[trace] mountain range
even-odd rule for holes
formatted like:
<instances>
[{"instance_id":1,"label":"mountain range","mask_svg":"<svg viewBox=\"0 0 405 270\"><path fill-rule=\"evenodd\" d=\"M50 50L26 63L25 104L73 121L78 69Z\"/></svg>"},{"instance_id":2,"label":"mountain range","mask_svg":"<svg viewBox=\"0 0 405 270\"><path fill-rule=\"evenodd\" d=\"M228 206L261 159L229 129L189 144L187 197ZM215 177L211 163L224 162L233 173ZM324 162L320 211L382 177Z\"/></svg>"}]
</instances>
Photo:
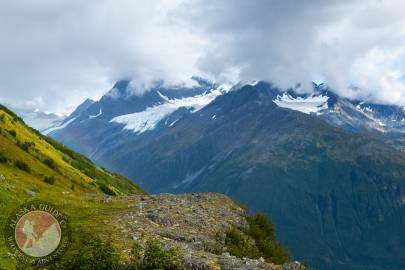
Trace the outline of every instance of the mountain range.
<instances>
[{"instance_id":1,"label":"mountain range","mask_svg":"<svg viewBox=\"0 0 405 270\"><path fill-rule=\"evenodd\" d=\"M302 92L300 88L280 89L268 82L258 81L230 86L217 84L195 77L195 86L167 86L158 84L142 94L136 93L128 80L120 81L98 101L87 100L60 124L47 129L43 132L84 154L101 166L121 173L137 182L148 192L171 192L175 193L205 191L221 192L257 211L265 212L277 225L281 241L299 259L307 262L316 269L403 269L405 265L405 237L402 232L405 221L405 155L403 151L405 139L405 110L401 106L376 104L363 100L351 100L340 96L324 84L314 84L310 92Z\"/></svg>"},{"instance_id":2,"label":"mountain range","mask_svg":"<svg viewBox=\"0 0 405 270\"><path fill-rule=\"evenodd\" d=\"M90 160L26 125L22 119L6 107L0 104L0 227L6 231L16 217L13 213L19 205L38 199L52 204L58 211L52 210L52 214L61 211L66 215L71 228L70 232L63 226L64 245L69 247L60 259L45 267L31 267L27 261L20 260L14 250L6 248L11 235L1 233L0 250L0 269L128 269L232 269L303 270L307 269L302 263L290 261L290 257L277 242L274 227L270 220L261 214L253 216L222 194L210 193L199 193L176 195L169 194L147 195L139 186L120 175L95 166Z\"/></svg>"}]
</instances>

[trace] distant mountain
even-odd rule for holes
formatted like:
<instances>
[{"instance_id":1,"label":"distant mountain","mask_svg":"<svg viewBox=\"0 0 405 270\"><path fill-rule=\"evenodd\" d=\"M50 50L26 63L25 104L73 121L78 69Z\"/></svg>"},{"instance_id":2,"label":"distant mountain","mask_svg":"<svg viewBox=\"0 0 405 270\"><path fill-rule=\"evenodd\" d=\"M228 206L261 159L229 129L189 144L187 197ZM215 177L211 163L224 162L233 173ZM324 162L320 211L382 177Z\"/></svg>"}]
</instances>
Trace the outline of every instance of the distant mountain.
<instances>
[{"instance_id":1,"label":"distant mountain","mask_svg":"<svg viewBox=\"0 0 405 270\"><path fill-rule=\"evenodd\" d=\"M168 192L215 191L224 193L258 211L264 211L273 219L279 229L281 241L301 260L307 261L316 269L403 269L405 265L405 243L402 232L405 221L405 154L393 148L402 136L401 108L348 100L340 97L324 85L315 85L312 94L302 94L296 89L283 91L266 82L256 82L228 87L199 82L197 87L185 89L169 89L159 86L139 96L128 93L128 82L120 82L104 97L90 106L78 116L62 124L61 128L49 133L53 137L86 154L99 164L118 171L134 179L149 192ZM386 134L398 134L394 138Z\"/></svg>"},{"instance_id":2,"label":"distant mountain","mask_svg":"<svg viewBox=\"0 0 405 270\"><path fill-rule=\"evenodd\" d=\"M40 131L41 131L50 127L51 126L57 126L61 124L65 118L66 116L54 114L55 113L45 112L41 111L37 109L33 110L25 109L14 109L17 115L24 119L25 122L30 126Z\"/></svg>"},{"instance_id":3,"label":"distant mountain","mask_svg":"<svg viewBox=\"0 0 405 270\"><path fill-rule=\"evenodd\" d=\"M405 150L405 107L390 105L377 104L359 100L352 100L341 97L324 84L317 85L313 84L313 93L307 94L299 94L292 90L279 92L274 100L278 106L288 108L310 114L314 114L325 120L330 124L341 127L348 131L365 134L388 143L398 149Z\"/></svg>"},{"instance_id":4,"label":"distant mountain","mask_svg":"<svg viewBox=\"0 0 405 270\"><path fill-rule=\"evenodd\" d=\"M129 80L120 81L98 101L86 100L69 116L57 121L45 129L40 129L46 134L51 134L62 141L69 141L71 146L87 155L94 154L100 148L99 144L105 142L105 137L114 133L114 140L120 141L120 137L126 137L123 131L131 130L138 135L148 130L160 129L169 127L186 114L197 111L219 96L231 89L241 88L243 84L232 86L218 85L199 78L194 78L198 86L193 87L175 87L167 88L160 83L142 95L134 95L129 88ZM364 134L383 141L400 150L405 150L405 107L371 103L366 101L352 100L340 96L324 84L313 84L312 93L303 93L294 89L283 90L271 86L270 95L277 106L318 116L330 124L340 127L350 132ZM74 138L82 132L88 137L87 131L91 132L92 138ZM263 84L270 87L269 83L256 81L250 85ZM98 136L94 139L94 133L97 129Z\"/></svg>"},{"instance_id":5,"label":"distant mountain","mask_svg":"<svg viewBox=\"0 0 405 270\"><path fill-rule=\"evenodd\" d=\"M217 96L228 90L227 86L219 86L199 78L194 78L195 86L191 87L175 86L171 88L167 88L160 84L158 84L150 90L140 95L136 95L132 93L129 85L130 81L126 80L117 82L99 101L95 102L86 101L82 104L68 117L58 126L54 126L44 131L44 132L61 141L73 148L89 156L91 156L96 153L98 148L107 148L116 143L126 140L127 136L133 134L133 132L127 133L126 130L132 130L138 134L142 133L148 130L160 130L171 126L184 115L193 113L213 100ZM130 119L136 119L134 122Z\"/></svg>"}]
</instances>

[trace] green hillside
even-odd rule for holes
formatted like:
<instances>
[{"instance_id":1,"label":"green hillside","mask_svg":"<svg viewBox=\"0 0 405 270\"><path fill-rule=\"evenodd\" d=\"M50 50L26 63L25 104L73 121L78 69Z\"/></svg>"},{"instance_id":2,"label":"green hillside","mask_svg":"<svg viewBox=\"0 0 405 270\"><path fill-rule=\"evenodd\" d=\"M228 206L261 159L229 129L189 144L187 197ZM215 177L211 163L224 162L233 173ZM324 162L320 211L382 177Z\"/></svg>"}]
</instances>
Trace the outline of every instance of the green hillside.
<instances>
[{"instance_id":1,"label":"green hillside","mask_svg":"<svg viewBox=\"0 0 405 270\"><path fill-rule=\"evenodd\" d=\"M114 195L143 194L142 189L124 177L97 167L89 160L83 156L72 151L51 139L42 135L37 131L29 127L16 115L5 107L0 105L0 224L2 229L10 213L19 205L24 202L35 198L47 201L57 206L70 217L71 224L74 230L85 230L104 233L110 229L102 223L103 217L128 206L122 200L113 199L111 203L104 203L102 194ZM7 256L7 250L2 240L0 243L0 268L13 269L15 261Z\"/></svg>"}]
</instances>

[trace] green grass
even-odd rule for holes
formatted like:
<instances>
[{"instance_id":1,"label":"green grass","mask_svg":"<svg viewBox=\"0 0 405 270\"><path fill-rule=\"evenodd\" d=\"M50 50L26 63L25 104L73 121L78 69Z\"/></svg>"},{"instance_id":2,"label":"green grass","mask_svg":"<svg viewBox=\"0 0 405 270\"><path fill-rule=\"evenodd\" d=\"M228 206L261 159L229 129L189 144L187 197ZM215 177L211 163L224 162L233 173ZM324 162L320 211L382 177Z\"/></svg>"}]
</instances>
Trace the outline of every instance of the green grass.
<instances>
[{"instance_id":1,"label":"green grass","mask_svg":"<svg viewBox=\"0 0 405 270\"><path fill-rule=\"evenodd\" d=\"M69 216L72 228L77 231L89 231L96 234L108 235L111 228L103 223L104 218L115 214L127 208L127 203L117 198L110 204L101 203L94 198L82 194L103 194L107 192L115 194L144 194L143 190L128 179L117 174L98 168L88 159L53 140L26 126L20 118L0 104L0 173L5 179L0 180L0 229L2 230L8 217L17 206L33 198L26 195L26 190L36 191L36 198L52 203ZM16 269L16 261L7 256L7 249L1 239L0 244L0 269Z\"/></svg>"}]
</instances>

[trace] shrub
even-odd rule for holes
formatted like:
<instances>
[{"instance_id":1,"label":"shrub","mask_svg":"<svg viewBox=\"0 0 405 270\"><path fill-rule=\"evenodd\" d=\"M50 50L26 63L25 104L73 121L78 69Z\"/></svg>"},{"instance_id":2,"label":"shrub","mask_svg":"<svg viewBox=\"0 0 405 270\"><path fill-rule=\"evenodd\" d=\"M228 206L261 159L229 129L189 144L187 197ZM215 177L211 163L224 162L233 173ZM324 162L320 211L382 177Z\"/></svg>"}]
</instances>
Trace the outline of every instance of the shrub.
<instances>
[{"instance_id":1,"label":"shrub","mask_svg":"<svg viewBox=\"0 0 405 270\"><path fill-rule=\"evenodd\" d=\"M17 145L23 150L27 152L28 152L30 147L35 145L35 143L31 142L23 142L25 143L18 142Z\"/></svg>"},{"instance_id":2,"label":"shrub","mask_svg":"<svg viewBox=\"0 0 405 270\"><path fill-rule=\"evenodd\" d=\"M17 168L28 173L30 173L31 170L30 169L29 165L23 161L17 160L18 161L14 161L16 162L14 163Z\"/></svg>"},{"instance_id":3,"label":"shrub","mask_svg":"<svg viewBox=\"0 0 405 270\"><path fill-rule=\"evenodd\" d=\"M132 247L130 254L130 264L128 267L128 269L142 269L143 259L143 255L142 253L143 249L141 245L138 243L136 241Z\"/></svg>"},{"instance_id":4,"label":"shrub","mask_svg":"<svg viewBox=\"0 0 405 270\"><path fill-rule=\"evenodd\" d=\"M117 195L115 191L111 188L105 184L103 183L98 183L99 186L103 193L107 194L108 195L114 196Z\"/></svg>"},{"instance_id":5,"label":"shrub","mask_svg":"<svg viewBox=\"0 0 405 270\"><path fill-rule=\"evenodd\" d=\"M46 165L50 168L52 169L56 169L56 165L55 161L51 158L48 157L44 159L43 162Z\"/></svg>"},{"instance_id":6,"label":"shrub","mask_svg":"<svg viewBox=\"0 0 405 270\"><path fill-rule=\"evenodd\" d=\"M247 220L249 224L249 233L253 238L257 239L264 238L262 239L267 238L271 240L275 240L275 229L273 223L268 218L265 214L259 213L248 217Z\"/></svg>"},{"instance_id":7,"label":"shrub","mask_svg":"<svg viewBox=\"0 0 405 270\"><path fill-rule=\"evenodd\" d=\"M44 178L44 182L52 185L54 184L56 180L54 176L45 176Z\"/></svg>"},{"instance_id":8,"label":"shrub","mask_svg":"<svg viewBox=\"0 0 405 270\"><path fill-rule=\"evenodd\" d=\"M6 156L4 156L4 154L0 152L0 163L6 163L8 160Z\"/></svg>"},{"instance_id":9,"label":"shrub","mask_svg":"<svg viewBox=\"0 0 405 270\"><path fill-rule=\"evenodd\" d=\"M167 250L162 248L157 241L148 241L143 260L140 269L151 270L170 270L183 269L181 266L179 257L176 250L172 248Z\"/></svg>"},{"instance_id":10,"label":"shrub","mask_svg":"<svg viewBox=\"0 0 405 270\"><path fill-rule=\"evenodd\" d=\"M70 164L70 161L66 156L62 155L62 157L63 161L64 161L69 164Z\"/></svg>"},{"instance_id":11,"label":"shrub","mask_svg":"<svg viewBox=\"0 0 405 270\"><path fill-rule=\"evenodd\" d=\"M261 254L257 247L254 244L253 240L247 235L246 235L241 231L235 228L230 228L226 233L225 244L229 253L235 256L240 258L244 257L253 258L260 258Z\"/></svg>"},{"instance_id":12,"label":"shrub","mask_svg":"<svg viewBox=\"0 0 405 270\"><path fill-rule=\"evenodd\" d=\"M11 136L16 137L17 134L15 130L7 130L7 131Z\"/></svg>"},{"instance_id":13,"label":"shrub","mask_svg":"<svg viewBox=\"0 0 405 270\"><path fill-rule=\"evenodd\" d=\"M75 248L70 254L66 254L60 263L55 264L52 269L75 270L90 270L94 269L101 270L106 270L119 269L119 257L110 243L106 243L102 241L98 238L94 236L89 235L83 236L81 234L80 242L74 244Z\"/></svg>"},{"instance_id":14,"label":"shrub","mask_svg":"<svg viewBox=\"0 0 405 270\"><path fill-rule=\"evenodd\" d=\"M202 247L204 251L218 255L222 254L225 250L224 251L223 238L219 233L217 233L214 240L203 240L202 243Z\"/></svg>"},{"instance_id":15,"label":"shrub","mask_svg":"<svg viewBox=\"0 0 405 270\"><path fill-rule=\"evenodd\" d=\"M237 257L242 257L257 258L262 257L268 261L273 263L280 264L286 263L290 260L290 256L281 246L276 240L274 225L266 215L262 214L256 214L247 218L249 226L246 230L239 230L235 228L232 228L226 231L225 244L229 253Z\"/></svg>"},{"instance_id":16,"label":"shrub","mask_svg":"<svg viewBox=\"0 0 405 270\"><path fill-rule=\"evenodd\" d=\"M281 246L276 240L274 224L271 221L266 215L262 214L257 214L247 218L249 224L249 228L247 232L255 241L256 245L262 254L264 258L274 263L280 264L290 261L289 255Z\"/></svg>"}]
</instances>

